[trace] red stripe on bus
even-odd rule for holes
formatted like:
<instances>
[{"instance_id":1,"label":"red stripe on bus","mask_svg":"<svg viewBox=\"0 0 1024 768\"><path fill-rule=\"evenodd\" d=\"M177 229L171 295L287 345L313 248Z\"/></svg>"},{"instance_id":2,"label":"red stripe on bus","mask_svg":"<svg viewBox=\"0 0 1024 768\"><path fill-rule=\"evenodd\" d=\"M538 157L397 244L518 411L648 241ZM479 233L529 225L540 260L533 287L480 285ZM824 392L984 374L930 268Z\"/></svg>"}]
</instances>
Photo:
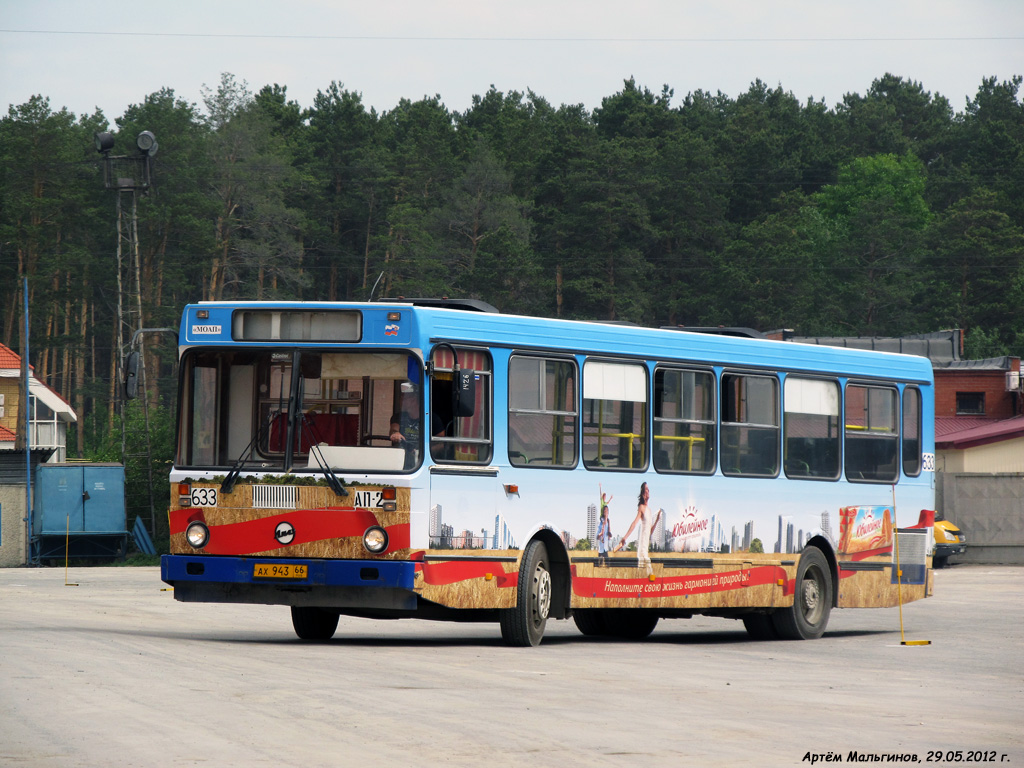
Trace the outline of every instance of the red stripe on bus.
<instances>
[{"instance_id":1,"label":"red stripe on bus","mask_svg":"<svg viewBox=\"0 0 1024 768\"><path fill-rule=\"evenodd\" d=\"M210 541L203 550L205 554L246 554L284 548L289 546L331 539L359 537L370 527L379 524L373 513L365 509L332 507L316 510L303 510L235 523L210 526ZM389 535L389 550L408 548L410 541L410 532L408 523L385 527ZM188 523L195 519L201 519L194 509L180 510L177 516L172 515L172 533L183 532ZM275 536L275 529L280 522L289 522L295 530L294 538L286 545L279 543Z\"/></svg>"},{"instance_id":2,"label":"red stripe on bus","mask_svg":"<svg viewBox=\"0 0 1024 768\"><path fill-rule=\"evenodd\" d=\"M673 577L621 579L605 577L580 577L576 575L576 567L573 566L573 591L577 596L591 598L672 597L683 595L719 592L778 583L781 581L785 594L792 594L793 582L787 578L785 570L778 566L763 566L731 571Z\"/></svg>"}]
</instances>

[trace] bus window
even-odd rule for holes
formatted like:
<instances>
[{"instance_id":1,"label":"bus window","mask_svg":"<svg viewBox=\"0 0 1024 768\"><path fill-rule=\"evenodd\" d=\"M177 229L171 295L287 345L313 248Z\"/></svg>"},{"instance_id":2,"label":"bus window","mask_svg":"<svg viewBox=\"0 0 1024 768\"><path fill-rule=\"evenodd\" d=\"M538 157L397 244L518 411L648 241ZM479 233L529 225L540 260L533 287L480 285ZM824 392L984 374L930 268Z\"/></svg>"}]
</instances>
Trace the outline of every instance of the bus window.
<instances>
[{"instance_id":1,"label":"bus window","mask_svg":"<svg viewBox=\"0 0 1024 768\"><path fill-rule=\"evenodd\" d=\"M189 463L197 465L211 465L224 462L217 462L218 443L216 428L218 421L217 407L218 397L218 369L215 360L203 360L196 363L191 369L192 374L187 391L192 395L187 423L190 427L187 444Z\"/></svg>"},{"instance_id":2,"label":"bus window","mask_svg":"<svg viewBox=\"0 0 1024 768\"><path fill-rule=\"evenodd\" d=\"M423 447L418 424L418 409L410 404L410 400L420 401L417 386L421 379L418 361L405 354L379 354L355 352L304 352L300 356L295 418L292 427L291 450L297 465L315 468L324 463L336 468L392 470L410 469L418 463ZM269 398L264 398L265 385L261 383L261 414L272 424L265 445L269 456L288 449L282 432L287 423L287 410L282 408L277 389L277 373L275 365L270 372ZM394 413L414 413L412 419L403 419L398 430L393 429ZM281 372L281 379L291 375L291 361Z\"/></svg>"},{"instance_id":3,"label":"bus window","mask_svg":"<svg viewBox=\"0 0 1024 768\"><path fill-rule=\"evenodd\" d=\"M593 468L613 468L639 471L645 469L647 464L646 416L647 388L646 368L642 365L591 361L584 363L583 376L583 458L585 466Z\"/></svg>"},{"instance_id":4,"label":"bus window","mask_svg":"<svg viewBox=\"0 0 1024 768\"><path fill-rule=\"evenodd\" d=\"M787 477L810 479L835 479L839 477L840 456L839 406L840 400L838 382L804 379L793 376L787 376L784 383L784 414L783 431L784 467Z\"/></svg>"},{"instance_id":5,"label":"bus window","mask_svg":"<svg viewBox=\"0 0 1024 768\"><path fill-rule=\"evenodd\" d=\"M491 461L492 452L491 373L492 368L490 356L485 350L456 347L459 366L463 372L472 372L474 384L473 404L463 403L461 407L466 415L458 415L454 412L453 387L454 358L449 344L437 345L432 353L433 369L430 398L432 427L431 444L431 456L436 462L453 463L487 463Z\"/></svg>"},{"instance_id":6,"label":"bus window","mask_svg":"<svg viewBox=\"0 0 1024 768\"><path fill-rule=\"evenodd\" d=\"M849 384L846 388L845 417L845 468L847 479L852 481L895 482L898 473L897 458L898 449L897 392L894 388Z\"/></svg>"},{"instance_id":7,"label":"bus window","mask_svg":"<svg viewBox=\"0 0 1024 768\"><path fill-rule=\"evenodd\" d=\"M655 469L660 472L700 473L707 474L714 472L715 460L716 427L714 409L714 377L711 372L665 368L659 367L654 374L654 449L653 456Z\"/></svg>"},{"instance_id":8,"label":"bus window","mask_svg":"<svg viewBox=\"0 0 1024 768\"><path fill-rule=\"evenodd\" d=\"M386 353L250 350L194 351L182 359L187 374L181 405L181 462L188 466L234 466L276 471L303 469L321 470L325 465L337 470L391 471L411 468L422 452L422 441L414 428L398 439L390 428L391 416L403 408L405 391L418 398L421 363L406 353Z\"/></svg>"},{"instance_id":9,"label":"bus window","mask_svg":"<svg viewBox=\"0 0 1024 768\"><path fill-rule=\"evenodd\" d=\"M919 389L909 386L904 389L903 398L902 454L903 473L908 476L917 476L922 472L921 427L921 394Z\"/></svg>"},{"instance_id":10,"label":"bus window","mask_svg":"<svg viewBox=\"0 0 1024 768\"><path fill-rule=\"evenodd\" d=\"M508 384L509 394L509 443L508 447L510 463L517 466L546 467L574 467L577 460L576 366L573 361L513 355L510 360Z\"/></svg>"},{"instance_id":11,"label":"bus window","mask_svg":"<svg viewBox=\"0 0 1024 768\"><path fill-rule=\"evenodd\" d=\"M721 441L721 463L723 473L729 475L765 477L777 475L779 466L779 431L778 380L771 376L723 373L721 387Z\"/></svg>"}]
</instances>

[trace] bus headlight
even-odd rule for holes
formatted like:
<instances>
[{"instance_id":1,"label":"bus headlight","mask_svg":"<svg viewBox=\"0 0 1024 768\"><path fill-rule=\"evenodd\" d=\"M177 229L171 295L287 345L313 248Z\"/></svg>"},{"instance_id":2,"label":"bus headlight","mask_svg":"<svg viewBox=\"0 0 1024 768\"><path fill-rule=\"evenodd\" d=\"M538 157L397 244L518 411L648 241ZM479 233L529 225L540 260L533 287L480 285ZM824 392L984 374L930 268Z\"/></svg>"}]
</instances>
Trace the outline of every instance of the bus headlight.
<instances>
[{"instance_id":1,"label":"bus headlight","mask_svg":"<svg viewBox=\"0 0 1024 768\"><path fill-rule=\"evenodd\" d=\"M186 532L186 539L191 546L197 549L205 547L209 539L209 529L203 522L195 521L188 525Z\"/></svg>"},{"instance_id":2,"label":"bus headlight","mask_svg":"<svg viewBox=\"0 0 1024 768\"><path fill-rule=\"evenodd\" d=\"M388 545L388 536L386 531L382 528L378 526L373 526L366 530L363 537L363 543L365 548L372 554L379 554L385 551Z\"/></svg>"}]
</instances>

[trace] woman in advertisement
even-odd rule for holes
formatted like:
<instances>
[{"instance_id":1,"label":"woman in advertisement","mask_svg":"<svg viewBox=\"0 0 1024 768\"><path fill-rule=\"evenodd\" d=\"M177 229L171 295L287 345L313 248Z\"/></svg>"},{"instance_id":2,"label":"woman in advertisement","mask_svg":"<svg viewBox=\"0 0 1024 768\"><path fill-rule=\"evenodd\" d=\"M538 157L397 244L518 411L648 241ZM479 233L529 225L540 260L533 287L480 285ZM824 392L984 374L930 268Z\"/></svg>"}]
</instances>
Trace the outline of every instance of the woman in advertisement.
<instances>
[{"instance_id":1,"label":"woman in advertisement","mask_svg":"<svg viewBox=\"0 0 1024 768\"><path fill-rule=\"evenodd\" d=\"M637 552L638 566L645 568L651 573L651 562L649 556L649 546L651 534L658 523L662 512L660 508L653 518L648 504L650 495L648 486L645 481L641 486L638 501L637 514L614 551L622 550L634 529L639 524L637 539Z\"/></svg>"}]
</instances>

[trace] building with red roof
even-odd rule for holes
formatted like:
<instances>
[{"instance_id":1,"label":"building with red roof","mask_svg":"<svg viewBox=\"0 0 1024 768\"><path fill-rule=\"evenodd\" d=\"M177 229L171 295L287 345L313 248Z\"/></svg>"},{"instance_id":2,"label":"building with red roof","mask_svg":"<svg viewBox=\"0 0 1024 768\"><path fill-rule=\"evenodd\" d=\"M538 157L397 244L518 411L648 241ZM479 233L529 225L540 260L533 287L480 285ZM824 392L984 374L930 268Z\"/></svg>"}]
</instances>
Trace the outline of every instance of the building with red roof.
<instances>
[{"instance_id":1,"label":"building with red roof","mask_svg":"<svg viewBox=\"0 0 1024 768\"><path fill-rule=\"evenodd\" d=\"M63 462L66 457L67 426L78 421L74 410L57 392L35 377L30 367L28 386L29 399L28 408L29 419L28 440L30 449L27 462L24 448L18 445L18 432L24 429L26 408L23 399L24 381L20 356L0 343L0 513L0 567L24 565L28 560L28 544L26 522L29 513L26 495L27 473L41 462Z\"/></svg>"},{"instance_id":2,"label":"building with red roof","mask_svg":"<svg viewBox=\"0 0 1024 768\"><path fill-rule=\"evenodd\" d=\"M50 449L49 462L60 462L66 460L67 425L77 422L77 415L72 406L54 390L34 376L30 366L29 379L29 440L32 449ZM0 343L0 451L13 450L19 430L24 428L25 411L22 399L22 383L21 357L4 345Z\"/></svg>"}]
</instances>

